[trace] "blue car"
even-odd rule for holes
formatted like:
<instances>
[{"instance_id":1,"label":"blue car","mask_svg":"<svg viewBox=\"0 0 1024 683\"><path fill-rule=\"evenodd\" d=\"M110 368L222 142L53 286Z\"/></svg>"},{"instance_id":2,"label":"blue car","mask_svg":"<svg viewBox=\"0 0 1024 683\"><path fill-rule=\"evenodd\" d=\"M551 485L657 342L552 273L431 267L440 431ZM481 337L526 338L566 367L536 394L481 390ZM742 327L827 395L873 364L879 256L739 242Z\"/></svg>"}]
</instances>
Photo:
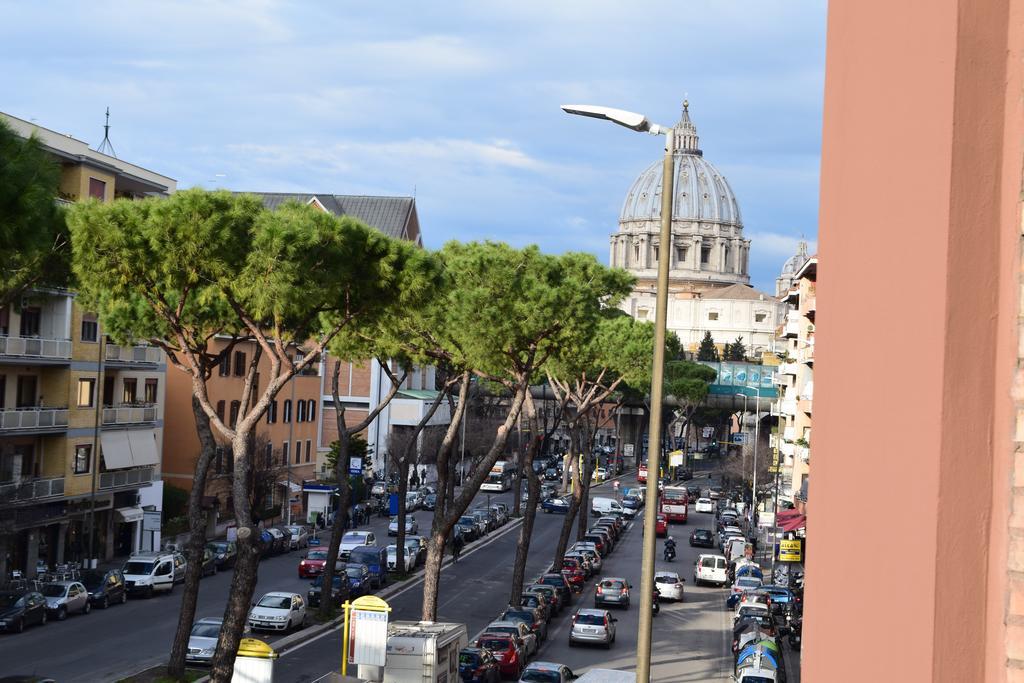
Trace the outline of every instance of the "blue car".
<instances>
[{"instance_id":1,"label":"blue car","mask_svg":"<svg viewBox=\"0 0 1024 683\"><path fill-rule=\"evenodd\" d=\"M549 513L567 514L569 507L568 501L564 498L553 498L546 500L541 504L541 508L544 512Z\"/></svg>"}]
</instances>

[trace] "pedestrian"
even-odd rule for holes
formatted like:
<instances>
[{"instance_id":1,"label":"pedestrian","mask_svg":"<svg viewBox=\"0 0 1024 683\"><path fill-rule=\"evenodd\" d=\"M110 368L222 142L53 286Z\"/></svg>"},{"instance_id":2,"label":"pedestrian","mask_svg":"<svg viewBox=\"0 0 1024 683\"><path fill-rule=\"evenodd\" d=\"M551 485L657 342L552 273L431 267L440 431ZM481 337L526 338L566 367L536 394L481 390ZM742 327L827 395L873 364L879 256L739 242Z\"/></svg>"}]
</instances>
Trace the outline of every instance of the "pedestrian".
<instances>
[{"instance_id":1,"label":"pedestrian","mask_svg":"<svg viewBox=\"0 0 1024 683\"><path fill-rule=\"evenodd\" d=\"M464 544L460 533L455 533L454 532L452 540L452 553L453 563L457 562Z\"/></svg>"}]
</instances>

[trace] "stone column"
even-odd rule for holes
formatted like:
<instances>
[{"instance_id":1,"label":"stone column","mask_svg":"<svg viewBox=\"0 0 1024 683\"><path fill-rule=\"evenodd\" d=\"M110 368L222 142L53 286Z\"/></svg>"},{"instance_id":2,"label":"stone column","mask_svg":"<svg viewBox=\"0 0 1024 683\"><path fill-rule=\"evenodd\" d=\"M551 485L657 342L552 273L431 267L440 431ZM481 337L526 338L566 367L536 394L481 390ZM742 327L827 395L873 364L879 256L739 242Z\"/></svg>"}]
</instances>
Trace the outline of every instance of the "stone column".
<instances>
[{"instance_id":1,"label":"stone column","mask_svg":"<svg viewBox=\"0 0 1024 683\"><path fill-rule=\"evenodd\" d=\"M36 567L39 556L39 535L43 529L37 527L29 530L27 534L26 542L25 575L28 578L35 578L36 574Z\"/></svg>"}]
</instances>

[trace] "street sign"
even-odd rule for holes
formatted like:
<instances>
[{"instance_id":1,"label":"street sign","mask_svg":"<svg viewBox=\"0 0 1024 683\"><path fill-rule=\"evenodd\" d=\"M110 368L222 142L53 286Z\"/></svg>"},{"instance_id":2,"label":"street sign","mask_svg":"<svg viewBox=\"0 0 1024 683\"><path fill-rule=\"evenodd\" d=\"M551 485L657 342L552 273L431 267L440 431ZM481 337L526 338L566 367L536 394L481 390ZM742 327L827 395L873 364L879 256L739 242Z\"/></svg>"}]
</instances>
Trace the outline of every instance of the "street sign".
<instances>
[{"instance_id":1,"label":"street sign","mask_svg":"<svg viewBox=\"0 0 1024 683\"><path fill-rule=\"evenodd\" d=\"M360 475L362 472L362 462L363 460L361 456L357 456L355 457L350 457L349 472L350 475Z\"/></svg>"},{"instance_id":2,"label":"street sign","mask_svg":"<svg viewBox=\"0 0 1024 683\"><path fill-rule=\"evenodd\" d=\"M685 455L682 451L674 451L669 454L669 466L674 467L684 466L684 461Z\"/></svg>"},{"instance_id":3,"label":"street sign","mask_svg":"<svg viewBox=\"0 0 1024 683\"><path fill-rule=\"evenodd\" d=\"M779 540L778 560L784 562L800 562L802 559L802 548L800 540Z\"/></svg>"},{"instance_id":4,"label":"street sign","mask_svg":"<svg viewBox=\"0 0 1024 683\"><path fill-rule=\"evenodd\" d=\"M768 468L769 473L774 474L778 474L781 470L780 466L774 465L773 465Z\"/></svg>"},{"instance_id":5,"label":"street sign","mask_svg":"<svg viewBox=\"0 0 1024 683\"><path fill-rule=\"evenodd\" d=\"M162 513L159 511L144 511L143 524L143 531L160 531L161 527L161 517Z\"/></svg>"},{"instance_id":6,"label":"street sign","mask_svg":"<svg viewBox=\"0 0 1024 683\"><path fill-rule=\"evenodd\" d=\"M706 426L702 428L702 438L707 439L711 438L714 434L714 426Z\"/></svg>"},{"instance_id":7,"label":"street sign","mask_svg":"<svg viewBox=\"0 0 1024 683\"><path fill-rule=\"evenodd\" d=\"M746 440L746 434L742 432L737 432L739 433L732 434L732 443L734 444L741 445L745 444Z\"/></svg>"},{"instance_id":8,"label":"street sign","mask_svg":"<svg viewBox=\"0 0 1024 683\"><path fill-rule=\"evenodd\" d=\"M633 457L634 453L634 444L625 444L623 447L623 452L624 456L629 457Z\"/></svg>"},{"instance_id":9,"label":"street sign","mask_svg":"<svg viewBox=\"0 0 1024 683\"><path fill-rule=\"evenodd\" d=\"M357 664L383 667L386 663L386 653L388 629L388 613L391 609L385 601L369 594L343 604L345 610L344 631L344 640L347 651L342 664ZM343 666L343 673L347 673L347 667Z\"/></svg>"}]
</instances>

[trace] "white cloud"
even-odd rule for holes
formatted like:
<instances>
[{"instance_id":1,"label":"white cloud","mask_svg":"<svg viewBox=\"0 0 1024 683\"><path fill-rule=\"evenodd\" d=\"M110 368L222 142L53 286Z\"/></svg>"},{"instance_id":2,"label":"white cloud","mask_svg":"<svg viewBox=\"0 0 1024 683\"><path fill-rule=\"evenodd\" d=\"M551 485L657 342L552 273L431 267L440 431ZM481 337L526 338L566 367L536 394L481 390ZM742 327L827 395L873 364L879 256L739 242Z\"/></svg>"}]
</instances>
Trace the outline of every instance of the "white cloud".
<instances>
[{"instance_id":1,"label":"white cloud","mask_svg":"<svg viewBox=\"0 0 1024 683\"><path fill-rule=\"evenodd\" d=\"M770 258L780 259L779 263L796 254L799 241L807 241L809 253L815 253L817 249L817 243L816 239L797 236L772 232L749 232L745 232L745 237L751 240L751 248L752 258L756 255L758 261L764 262Z\"/></svg>"}]
</instances>

